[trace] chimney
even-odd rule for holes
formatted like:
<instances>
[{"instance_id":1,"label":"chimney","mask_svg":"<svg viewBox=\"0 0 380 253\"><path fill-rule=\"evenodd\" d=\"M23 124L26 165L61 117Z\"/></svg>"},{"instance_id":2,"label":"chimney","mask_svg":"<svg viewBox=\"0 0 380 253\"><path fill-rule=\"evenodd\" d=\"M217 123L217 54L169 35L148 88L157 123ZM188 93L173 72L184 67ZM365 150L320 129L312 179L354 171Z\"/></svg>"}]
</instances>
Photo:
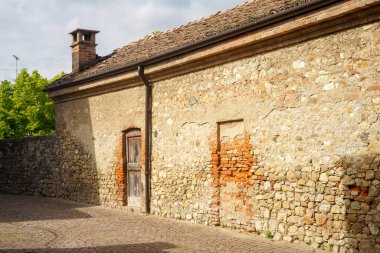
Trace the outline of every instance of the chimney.
<instances>
[{"instance_id":1,"label":"chimney","mask_svg":"<svg viewBox=\"0 0 380 253\"><path fill-rule=\"evenodd\" d=\"M72 50L72 72L79 72L83 66L93 61L97 58L96 49L96 41L95 36L99 31L83 29L77 29L70 33L73 38L71 46Z\"/></svg>"}]
</instances>

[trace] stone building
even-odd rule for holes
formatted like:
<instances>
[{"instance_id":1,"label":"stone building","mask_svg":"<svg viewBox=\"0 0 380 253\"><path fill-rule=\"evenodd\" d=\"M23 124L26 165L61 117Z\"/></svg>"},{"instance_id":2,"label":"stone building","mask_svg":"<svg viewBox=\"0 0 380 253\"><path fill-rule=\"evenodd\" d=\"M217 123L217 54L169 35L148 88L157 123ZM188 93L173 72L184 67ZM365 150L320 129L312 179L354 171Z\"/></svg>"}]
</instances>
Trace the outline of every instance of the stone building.
<instances>
[{"instance_id":1,"label":"stone building","mask_svg":"<svg viewBox=\"0 0 380 253\"><path fill-rule=\"evenodd\" d=\"M256 0L159 34L152 35L115 50L109 56L97 57L95 36L99 31L79 29L72 32L72 72L45 89L56 104L57 162L60 171L55 173L55 196L113 207L124 206L161 216L268 234L277 240L300 241L336 252L380 252L380 198L380 0L338 0Z\"/></svg>"}]
</instances>

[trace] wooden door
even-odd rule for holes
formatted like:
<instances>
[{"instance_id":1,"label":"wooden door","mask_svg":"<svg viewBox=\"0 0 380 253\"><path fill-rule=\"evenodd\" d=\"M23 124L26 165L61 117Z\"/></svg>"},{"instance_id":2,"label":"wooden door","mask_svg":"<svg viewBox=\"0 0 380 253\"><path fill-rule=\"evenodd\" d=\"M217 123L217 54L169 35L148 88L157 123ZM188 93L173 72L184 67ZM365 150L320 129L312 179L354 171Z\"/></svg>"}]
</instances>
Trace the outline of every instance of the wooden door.
<instances>
[{"instance_id":1,"label":"wooden door","mask_svg":"<svg viewBox=\"0 0 380 253\"><path fill-rule=\"evenodd\" d=\"M141 199L141 135L140 131L134 131L126 134L126 140L127 174L127 202L128 206L140 207Z\"/></svg>"}]
</instances>

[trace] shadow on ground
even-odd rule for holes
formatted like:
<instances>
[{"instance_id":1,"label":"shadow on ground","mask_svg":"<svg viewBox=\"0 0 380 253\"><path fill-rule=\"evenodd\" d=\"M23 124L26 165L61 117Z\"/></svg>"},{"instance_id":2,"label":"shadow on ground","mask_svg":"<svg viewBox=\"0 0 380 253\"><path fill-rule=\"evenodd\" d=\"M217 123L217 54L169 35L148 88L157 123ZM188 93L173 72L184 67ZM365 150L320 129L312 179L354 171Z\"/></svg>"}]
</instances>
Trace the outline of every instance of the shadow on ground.
<instances>
[{"instance_id":1,"label":"shadow on ground","mask_svg":"<svg viewBox=\"0 0 380 253\"><path fill-rule=\"evenodd\" d=\"M72 248L51 248L29 249L0 249L0 253L74 253L78 252L83 253L125 253L158 253L169 252L165 250L171 249L176 247L175 245L167 243L161 242L153 242L151 243L144 243L130 244L118 245L102 246L94 247Z\"/></svg>"},{"instance_id":2,"label":"shadow on ground","mask_svg":"<svg viewBox=\"0 0 380 253\"><path fill-rule=\"evenodd\" d=\"M48 220L71 219L77 219L90 218L93 216L76 209L89 206L87 205L65 201L49 198L44 199L39 197L29 196L28 197L24 196L0 194L0 222L18 222L25 221Z\"/></svg>"}]
</instances>

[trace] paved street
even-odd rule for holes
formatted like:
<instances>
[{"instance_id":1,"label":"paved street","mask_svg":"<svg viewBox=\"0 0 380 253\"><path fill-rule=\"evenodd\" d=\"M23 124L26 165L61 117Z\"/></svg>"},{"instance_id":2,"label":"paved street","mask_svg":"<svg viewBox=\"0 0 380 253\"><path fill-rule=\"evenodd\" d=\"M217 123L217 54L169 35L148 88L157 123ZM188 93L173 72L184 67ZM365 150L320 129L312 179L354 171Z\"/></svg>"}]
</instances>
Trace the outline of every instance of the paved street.
<instances>
[{"instance_id":1,"label":"paved street","mask_svg":"<svg viewBox=\"0 0 380 253\"><path fill-rule=\"evenodd\" d=\"M206 226L152 216L94 206L85 205L56 199L0 194L0 253L7 252L25 252L56 252L63 253L86 252L176 252L253 252L257 253L284 252L294 253L301 252L314 252L309 248L284 242L275 242L258 235L241 233L220 228Z\"/></svg>"}]
</instances>

